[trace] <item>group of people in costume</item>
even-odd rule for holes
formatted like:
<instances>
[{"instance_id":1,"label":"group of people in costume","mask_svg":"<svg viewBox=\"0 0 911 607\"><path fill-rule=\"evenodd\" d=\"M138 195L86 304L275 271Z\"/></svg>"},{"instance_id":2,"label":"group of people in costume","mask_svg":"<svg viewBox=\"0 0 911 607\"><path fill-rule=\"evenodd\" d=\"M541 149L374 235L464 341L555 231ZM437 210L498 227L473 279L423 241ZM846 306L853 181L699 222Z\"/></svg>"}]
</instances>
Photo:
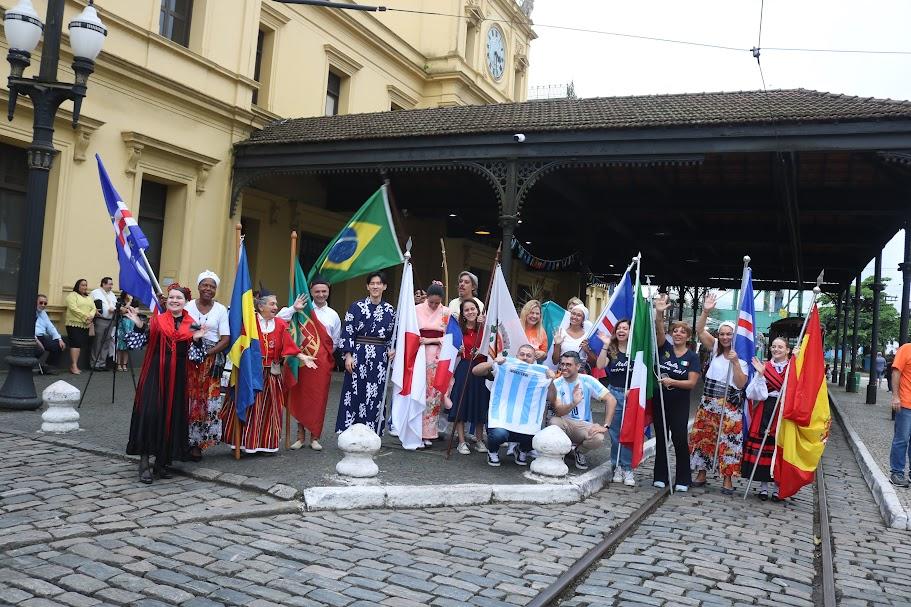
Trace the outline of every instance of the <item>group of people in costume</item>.
<instances>
[{"instance_id":1,"label":"group of people in costume","mask_svg":"<svg viewBox=\"0 0 911 607\"><path fill-rule=\"evenodd\" d=\"M304 296L280 311L275 295L262 288L255 299L262 357L263 386L239 428L231 392L224 394L222 380L230 334L227 308L215 300L220 278L208 270L197 277L198 298L177 283L167 286L162 312L146 321L131 307L125 316L149 344L135 396L127 453L141 456L140 481L150 484L156 476L168 478L167 467L175 460L200 460L204 451L221 442L247 453L278 451L285 406L297 421L297 440L290 447L319 449L335 352L340 352L345 368L335 427L337 433L361 422L381 436L387 427L384 395L390 361L394 358L395 308L383 299L388 284L383 271L366 275L367 297L352 303L342 318L327 305L330 285L318 277L309 285L315 315L330 337L319 351L305 354L289 332L289 320L306 305ZM570 302L569 324L549 338L543 326L542 304L535 299L525 303L519 316L528 342L515 349L515 357L490 360L480 343L484 324L484 305L477 297L478 277L467 271L459 275L459 296L444 306L442 283L429 284L415 310L426 355L426 407L422 417L422 443L427 448L449 428L458 436L458 454L471 454L470 439L493 467L501 465L499 451L504 443L518 466L528 461L533 433L547 425L559 426L571 440L576 468L587 469L587 452L601 448L609 435L614 482L635 486L630 450L619 443L630 363L627 353L631 321L621 318L599 352L592 351L586 336L591 333L586 308L577 300ZM699 357L690 346L694 328L679 320L666 325L665 314L670 304L666 295L655 298L655 321L663 409L654 399L653 415L656 452L653 483L660 488L673 482L678 491L707 483L707 473L717 467L723 479L722 493L732 493L734 476L755 474L761 499L769 499L774 441L772 410L784 379L789 353L784 339L773 339L769 362L739 360L733 346L734 324L722 323L715 337L706 330L706 322L717 301L714 295L707 296L694 335L710 354L702 394L691 431L687 431L691 394L703 372ZM441 342L451 315L457 318L463 339L453 379L445 393L434 387ZM309 399L295 399L284 362L292 356L301 362L297 382L307 383ZM675 451L676 475L669 475L664 430ZM594 423L591 400L605 403L604 424ZM744 406L752 425L744 429ZM748 364L756 371L748 386Z\"/></svg>"}]
</instances>

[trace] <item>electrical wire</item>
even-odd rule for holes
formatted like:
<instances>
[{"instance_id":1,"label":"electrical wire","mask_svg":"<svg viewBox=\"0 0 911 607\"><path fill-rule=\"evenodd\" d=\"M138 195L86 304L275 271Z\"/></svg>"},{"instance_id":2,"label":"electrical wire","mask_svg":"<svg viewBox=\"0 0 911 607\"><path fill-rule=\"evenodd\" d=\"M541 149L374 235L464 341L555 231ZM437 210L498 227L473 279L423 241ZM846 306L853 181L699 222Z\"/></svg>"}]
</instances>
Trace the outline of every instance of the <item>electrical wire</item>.
<instances>
[{"instance_id":1,"label":"electrical wire","mask_svg":"<svg viewBox=\"0 0 911 607\"><path fill-rule=\"evenodd\" d=\"M699 47L720 50L742 52L752 52L757 49L765 51L796 53L808 52L815 53L834 53L888 55L911 56L911 50L838 49L830 48L778 47L760 47L762 28L762 14L765 9L762 2L760 16L759 39L756 46L752 49L714 43L686 40L587 28L540 23L534 23L532 27L579 33L584 33L655 42ZM466 15L423 10L385 7L388 14L394 12L463 19L469 19ZM514 24L514 21L500 18L484 17L483 21L495 23Z\"/></svg>"}]
</instances>

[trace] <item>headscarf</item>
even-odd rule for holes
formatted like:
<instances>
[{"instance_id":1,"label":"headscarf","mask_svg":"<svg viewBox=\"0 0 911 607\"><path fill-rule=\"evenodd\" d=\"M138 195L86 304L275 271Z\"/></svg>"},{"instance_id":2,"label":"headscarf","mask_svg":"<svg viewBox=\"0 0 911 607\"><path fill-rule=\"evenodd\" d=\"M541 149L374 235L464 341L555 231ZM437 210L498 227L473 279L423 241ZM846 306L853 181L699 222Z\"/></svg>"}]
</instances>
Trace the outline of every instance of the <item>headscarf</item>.
<instances>
[{"instance_id":1,"label":"headscarf","mask_svg":"<svg viewBox=\"0 0 911 607\"><path fill-rule=\"evenodd\" d=\"M217 288L220 283L220 279L217 274L216 274L210 270L206 269L198 275L197 280L197 285L207 278L213 280Z\"/></svg>"},{"instance_id":2,"label":"headscarf","mask_svg":"<svg viewBox=\"0 0 911 607\"><path fill-rule=\"evenodd\" d=\"M188 302L192 299L191 292L189 288L183 286L176 282L175 282L168 285L165 292L166 294L172 290L176 290L182 293L187 301Z\"/></svg>"},{"instance_id":3,"label":"headscarf","mask_svg":"<svg viewBox=\"0 0 911 607\"><path fill-rule=\"evenodd\" d=\"M576 304L578 305L573 306L570 311L574 311L578 309L582 311L583 315L583 322L588 320L589 312L587 307L581 304Z\"/></svg>"}]
</instances>

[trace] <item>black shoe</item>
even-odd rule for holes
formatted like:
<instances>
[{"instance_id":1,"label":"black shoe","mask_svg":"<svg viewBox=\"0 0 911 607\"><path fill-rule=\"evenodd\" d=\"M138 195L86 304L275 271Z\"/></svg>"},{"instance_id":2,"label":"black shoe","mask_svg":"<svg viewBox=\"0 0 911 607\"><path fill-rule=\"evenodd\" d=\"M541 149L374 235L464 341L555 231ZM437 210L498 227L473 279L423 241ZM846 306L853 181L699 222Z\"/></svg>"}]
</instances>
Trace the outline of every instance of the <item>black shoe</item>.
<instances>
[{"instance_id":1,"label":"black shoe","mask_svg":"<svg viewBox=\"0 0 911 607\"><path fill-rule=\"evenodd\" d=\"M166 466L160 466L156 464L154 467L154 475L162 479L170 479L174 477L167 468Z\"/></svg>"}]
</instances>

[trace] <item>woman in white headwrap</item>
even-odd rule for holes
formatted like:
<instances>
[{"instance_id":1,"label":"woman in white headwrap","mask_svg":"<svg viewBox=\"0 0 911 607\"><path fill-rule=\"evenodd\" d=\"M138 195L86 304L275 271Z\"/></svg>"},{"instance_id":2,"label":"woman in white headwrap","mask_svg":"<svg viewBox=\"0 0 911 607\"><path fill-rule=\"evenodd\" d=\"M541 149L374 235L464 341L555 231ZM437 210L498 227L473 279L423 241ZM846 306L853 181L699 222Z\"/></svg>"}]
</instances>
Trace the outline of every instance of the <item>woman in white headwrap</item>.
<instances>
[{"instance_id":1,"label":"woman in white headwrap","mask_svg":"<svg viewBox=\"0 0 911 607\"><path fill-rule=\"evenodd\" d=\"M587 374L591 373L591 365L596 362L596 354L589 348L586 336L591 325L587 319L588 309L580 303L576 303L569 309L569 325L565 328L560 328L555 332L553 348L552 361L554 365L558 365L562 354L573 350L578 353L582 362L581 372Z\"/></svg>"},{"instance_id":2,"label":"woman in white headwrap","mask_svg":"<svg viewBox=\"0 0 911 607\"><path fill-rule=\"evenodd\" d=\"M690 465L697 475L691 486L697 487L705 485L708 470L716 465L723 479L722 493L728 495L733 494L733 477L740 474L740 467L743 448L743 417L744 389L747 383L747 362L739 359L733 347L735 325L727 320L719 326L717 340L705 329L709 313L716 307L716 294L710 293L705 299L702 312L697 322L696 333L705 348L711 350L709 366L704 379L704 390L690 434Z\"/></svg>"},{"instance_id":3,"label":"woman in white headwrap","mask_svg":"<svg viewBox=\"0 0 911 607\"><path fill-rule=\"evenodd\" d=\"M221 379L225 358L224 352L229 344L230 332L227 307L214 300L220 279L214 272L205 269L197 278L199 297L188 303L185 309L193 319L206 332L201 342L207 354L200 363L188 362L187 395L190 459L197 461L202 458L202 451L218 443L222 435L222 424L219 414L222 406Z\"/></svg>"}]
</instances>

